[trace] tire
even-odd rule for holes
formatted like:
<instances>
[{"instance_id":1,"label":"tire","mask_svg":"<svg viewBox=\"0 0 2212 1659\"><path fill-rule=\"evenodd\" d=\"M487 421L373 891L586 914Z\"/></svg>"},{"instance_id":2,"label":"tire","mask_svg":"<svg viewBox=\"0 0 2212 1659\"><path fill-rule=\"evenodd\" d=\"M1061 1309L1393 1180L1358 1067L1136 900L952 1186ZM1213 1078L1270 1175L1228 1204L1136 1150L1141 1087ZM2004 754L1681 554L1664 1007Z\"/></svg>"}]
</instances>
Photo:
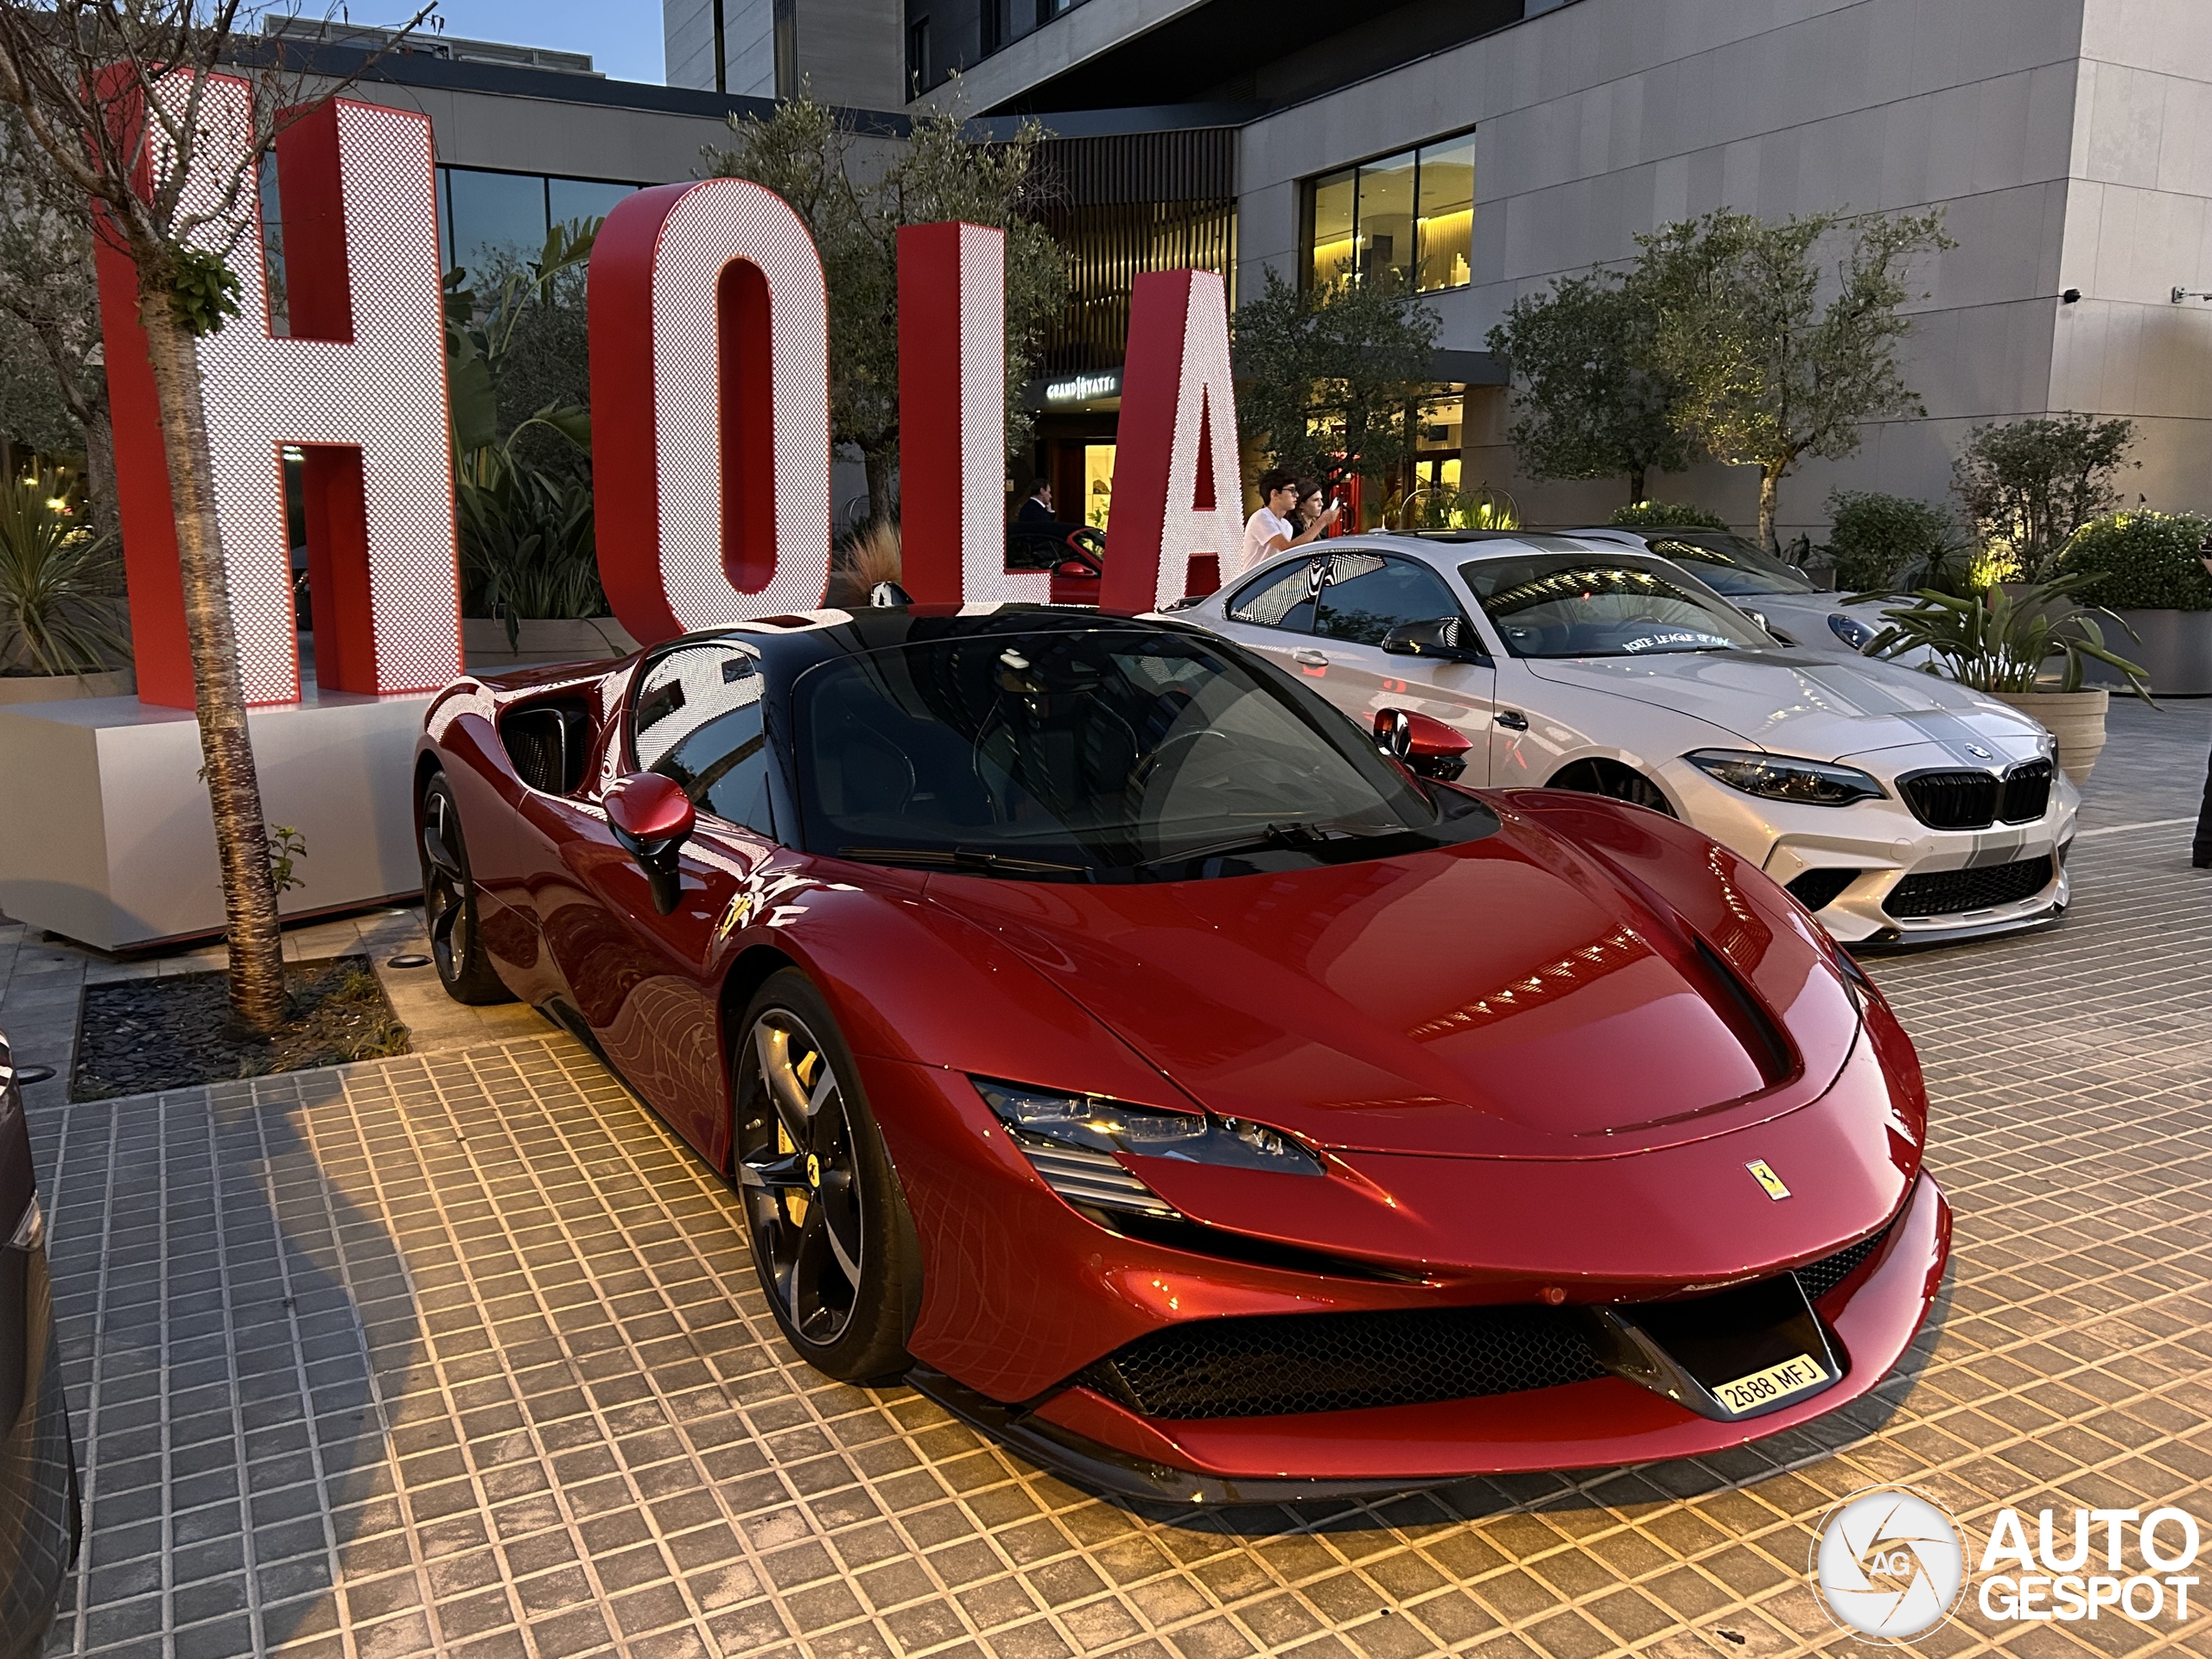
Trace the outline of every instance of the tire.
<instances>
[{"instance_id":1,"label":"tire","mask_svg":"<svg viewBox=\"0 0 2212 1659\"><path fill-rule=\"evenodd\" d=\"M490 1005L514 1000L497 973L483 943L478 918L478 906L457 804L450 784L442 772L433 774L423 794L417 849L424 881L424 924L441 982L450 998L465 1004Z\"/></svg>"},{"instance_id":2,"label":"tire","mask_svg":"<svg viewBox=\"0 0 2212 1659\"><path fill-rule=\"evenodd\" d=\"M787 968L773 975L755 995L738 1026L733 1072L736 1131L734 1156L756 1274L785 1339L811 1367L839 1381L864 1385L894 1382L914 1363L905 1345L921 1295L918 1243L893 1166L858 1082L857 1069L826 1002L803 972Z\"/></svg>"},{"instance_id":3,"label":"tire","mask_svg":"<svg viewBox=\"0 0 2212 1659\"><path fill-rule=\"evenodd\" d=\"M1635 804L1671 817L1676 817L1669 801L1657 785L1631 767L1619 762L1589 759L1573 762L1550 779L1548 787L1595 794Z\"/></svg>"}]
</instances>

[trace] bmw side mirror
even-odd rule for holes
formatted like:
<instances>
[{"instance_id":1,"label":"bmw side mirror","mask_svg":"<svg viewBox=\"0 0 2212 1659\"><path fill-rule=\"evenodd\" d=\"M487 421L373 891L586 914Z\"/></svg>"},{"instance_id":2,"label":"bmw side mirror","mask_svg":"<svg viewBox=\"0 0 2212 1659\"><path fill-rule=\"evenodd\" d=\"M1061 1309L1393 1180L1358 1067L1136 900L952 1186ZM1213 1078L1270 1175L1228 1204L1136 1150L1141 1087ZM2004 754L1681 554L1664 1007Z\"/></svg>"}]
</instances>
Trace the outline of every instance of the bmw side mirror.
<instances>
[{"instance_id":1,"label":"bmw side mirror","mask_svg":"<svg viewBox=\"0 0 2212 1659\"><path fill-rule=\"evenodd\" d=\"M1388 631L1380 646L1384 654L1427 658L1445 661L1483 664L1490 661L1465 619L1455 615L1402 625Z\"/></svg>"},{"instance_id":2,"label":"bmw side mirror","mask_svg":"<svg viewBox=\"0 0 2212 1659\"><path fill-rule=\"evenodd\" d=\"M1375 715L1374 728L1377 746L1417 775L1442 782L1454 782L1462 775L1472 741L1452 726L1424 714L1400 708L1384 708Z\"/></svg>"},{"instance_id":3,"label":"bmw side mirror","mask_svg":"<svg viewBox=\"0 0 2212 1659\"><path fill-rule=\"evenodd\" d=\"M681 882L678 859L682 846L696 828L696 810L689 797L676 782L658 773L645 772L622 777L608 789L602 801L614 839L637 860L645 875L656 911L662 915L671 914L679 900Z\"/></svg>"}]
</instances>

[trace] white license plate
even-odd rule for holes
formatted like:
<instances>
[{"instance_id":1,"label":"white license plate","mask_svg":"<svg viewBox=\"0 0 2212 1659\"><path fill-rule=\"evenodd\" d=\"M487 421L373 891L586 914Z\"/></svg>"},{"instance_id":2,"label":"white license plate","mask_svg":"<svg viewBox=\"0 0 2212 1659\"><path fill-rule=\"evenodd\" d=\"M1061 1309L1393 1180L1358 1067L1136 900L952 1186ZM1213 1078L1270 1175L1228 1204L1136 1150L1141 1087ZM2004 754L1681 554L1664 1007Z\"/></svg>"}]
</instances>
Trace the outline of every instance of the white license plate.
<instances>
[{"instance_id":1,"label":"white license plate","mask_svg":"<svg viewBox=\"0 0 2212 1659\"><path fill-rule=\"evenodd\" d=\"M1768 1406L1828 1380L1825 1368L1810 1356L1802 1354L1738 1379L1717 1384L1712 1391L1721 1404L1732 1413L1740 1414Z\"/></svg>"}]
</instances>

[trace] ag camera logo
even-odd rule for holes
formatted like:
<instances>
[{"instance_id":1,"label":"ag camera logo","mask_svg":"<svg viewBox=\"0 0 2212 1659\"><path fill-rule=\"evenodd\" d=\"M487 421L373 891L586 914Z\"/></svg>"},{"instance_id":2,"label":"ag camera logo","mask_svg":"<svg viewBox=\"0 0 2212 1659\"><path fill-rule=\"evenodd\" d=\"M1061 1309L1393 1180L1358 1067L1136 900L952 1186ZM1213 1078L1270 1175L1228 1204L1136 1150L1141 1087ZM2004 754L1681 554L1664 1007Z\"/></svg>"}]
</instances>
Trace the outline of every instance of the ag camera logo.
<instances>
[{"instance_id":1,"label":"ag camera logo","mask_svg":"<svg viewBox=\"0 0 2212 1659\"><path fill-rule=\"evenodd\" d=\"M1883 1487L1859 1493L1829 1511L1816 1530L1812 1568L1821 1602L1837 1624L1866 1639L1891 1643L1907 1643L1934 1628L1953 1611L1963 1589L1967 1561L1960 1529L1943 1508L1907 1487Z\"/></svg>"}]
</instances>

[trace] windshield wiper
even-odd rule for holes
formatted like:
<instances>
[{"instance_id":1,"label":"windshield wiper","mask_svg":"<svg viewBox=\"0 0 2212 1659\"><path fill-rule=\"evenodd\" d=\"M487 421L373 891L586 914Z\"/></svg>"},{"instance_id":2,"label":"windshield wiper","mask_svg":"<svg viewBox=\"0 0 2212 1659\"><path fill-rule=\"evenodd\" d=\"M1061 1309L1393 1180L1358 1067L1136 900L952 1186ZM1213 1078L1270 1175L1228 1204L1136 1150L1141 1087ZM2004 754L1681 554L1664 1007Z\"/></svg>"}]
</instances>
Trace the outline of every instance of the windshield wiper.
<instances>
[{"instance_id":1,"label":"windshield wiper","mask_svg":"<svg viewBox=\"0 0 2212 1659\"><path fill-rule=\"evenodd\" d=\"M1071 874L1090 878L1094 873L1090 866L1032 859L971 849L932 849L902 847L842 846L837 855L859 861L920 865L999 874Z\"/></svg>"},{"instance_id":2,"label":"windshield wiper","mask_svg":"<svg viewBox=\"0 0 2212 1659\"><path fill-rule=\"evenodd\" d=\"M1140 861L1132 868L1144 870L1164 865L1186 864L1252 852L1278 849L1309 851L1322 846L1349 841L1392 838L1408 832L1403 827L1384 830L1298 821L1286 823L1271 823L1243 836Z\"/></svg>"}]
</instances>

